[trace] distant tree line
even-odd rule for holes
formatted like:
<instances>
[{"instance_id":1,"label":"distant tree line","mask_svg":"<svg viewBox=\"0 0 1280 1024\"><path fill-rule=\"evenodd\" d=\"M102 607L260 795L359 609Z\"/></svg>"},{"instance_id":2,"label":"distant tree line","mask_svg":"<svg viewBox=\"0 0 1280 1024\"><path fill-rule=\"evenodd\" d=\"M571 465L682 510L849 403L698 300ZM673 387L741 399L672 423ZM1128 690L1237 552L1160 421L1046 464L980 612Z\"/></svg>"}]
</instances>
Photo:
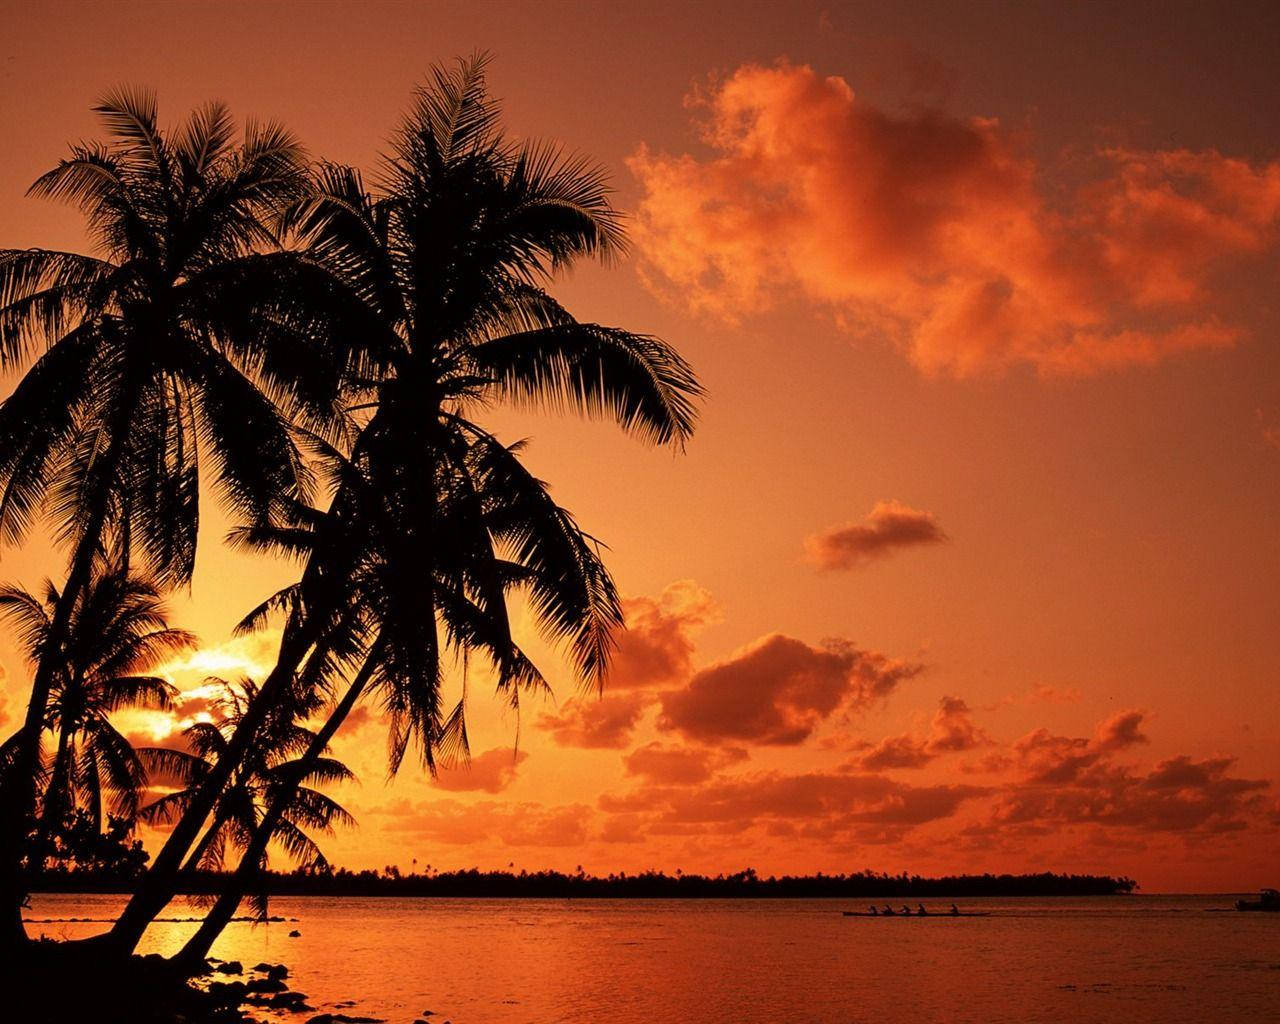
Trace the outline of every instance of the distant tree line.
<instances>
[{"instance_id":1,"label":"distant tree line","mask_svg":"<svg viewBox=\"0 0 1280 1024\"><path fill-rule=\"evenodd\" d=\"M616 898L639 899L670 898L913 898L1089 896L1129 894L1139 885L1128 877L1051 873L958 875L935 877L871 872L762 877L752 868L732 874L709 876L649 870L634 874L622 872L601 876L553 871L521 872L467 870L403 874L393 866L380 870L297 870L287 873L266 870L255 881L255 886L273 895L530 898ZM29 882L35 892L125 892L132 887L118 872L76 869L46 871ZM225 885L224 873L202 870L185 873L180 890L195 895L219 893Z\"/></svg>"}]
</instances>

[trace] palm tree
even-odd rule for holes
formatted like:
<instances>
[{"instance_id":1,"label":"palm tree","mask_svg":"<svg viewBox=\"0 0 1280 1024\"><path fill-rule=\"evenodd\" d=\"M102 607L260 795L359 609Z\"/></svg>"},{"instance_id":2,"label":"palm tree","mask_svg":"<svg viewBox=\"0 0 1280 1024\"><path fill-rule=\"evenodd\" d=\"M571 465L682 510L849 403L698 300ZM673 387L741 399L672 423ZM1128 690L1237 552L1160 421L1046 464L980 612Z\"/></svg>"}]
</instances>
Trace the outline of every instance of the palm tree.
<instances>
[{"instance_id":1,"label":"palm tree","mask_svg":"<svg viewBox=\"0 0 1280 1024\"><path fill-rule=\"evenodd\" d=\"M229 784L219 796L210 824L186 863L186 869L222 870L228 849L247 850L264 820L266 810L281 795L281 808L265 830L268 841L280 845L294 860L307 865L325 865L324 855L307 830L331 831L334 823L353 824L353 819L336 801L311 786L352 780L355 776L340 762L324 755L323 748L299 771L298 755L312 746L316 734L295 722L281 720L271 729L270 742L256 746L252 757L240 762ZM167 782L179 786L141 809L139 817L150 824L170 824L182 815L217 759L225 754L227 736L238 725L258 691L252 680L243 679L235 686L219 680L225 692L210 706L213 722L195 722L182 733L190 749L139 748L137 753L153 781ZM258 872L267 861L265 846L252 860ZM265 895L258 893L258 916L265 916ZM284 793L285 781L299 780Z\"/></svg>"},{"instance_id":2,"label":"palm tree","mask_svg":"<svg viewBox=\"0 0 1280 1024\"><path fill-rule=\"evenodd\" d=\"M16 866L34 800L39 741L57 658L101 540L108 529L120 533L126 558L139 554L157 579L169 584L190 578L196 547L200 461L212 467L222 500L241 518L261 519L281 497L306 496L308 479L290 435L288 418L329 416L338 376L329 363L321 316L336 280L296 253L273 252L275 211L302 196L308 181L302 150L292 136L278 125L250 123L238 143L232 118L221 104L205 105L171 133L160 130L153 95L120 88L95 107L110 137L107 144L80 145L32 186L30 194L74 203L86 214L98 255L42 250L0 250L0 365L17 366L37 357L0 410L0 539L19 541L42 512L50 513L71 552L69 573L50 621L48 654L37 667L11 780L0 802L0 940L22 939Z\"/></svg>"},{"instance_id":3,"label":"palm tree","mask_svg":"<svg viewBox=\"0 0 1280 1024\"><path fill-rule=\"evenodd\" d=\"M101 831L105 798L112 814L131 821L137 814L138 796L146 781L144 767L130 744L110 720L113 713L129 707L169 710L175 690L166 680L147 673L178 651L196 643L193 634L169 627L156 581L123 568L117 555L101 554L93 562L93 573L72 609L67 636L57 654L44 726L57 736L56 751L44 790L35 851L40 859L48 842L78 808L87 811L93 825ZM52 623L62 594L47 580L42 598L14 586L0 587L0 611L16 625L19 639L33 665L42 661L51 642Z\"/></svg>"},{"instance_id":4,"label":"palm tree","mask_svg":"<svg viewBox=\"0 0 1280 1024\"><path fill-rule=\"evenodd\" d=\"M363 548L348 559L359 567L347 583L349 604L330 634L330 642L311 656L303 670L300 693L331 692L342 669L363 658L363 664L279 789L251 842L210 913L176 958L182 964L195 964L208 954L214 940L233 916L267 846L276 820L287 813L290 796L363 696L377 693L391 720L390 770L399 770L410 735L417 736L426 765L434 771L437 755L463 760L469 753L466 731L465 677L463 699L446 715L442 713L438 677L429 684L395 670L412 652L396 652L393 646L433 647L467 666L476 653L484 656L494 668L498 689L518 712L522 691L547 689L543 675L512 640L504 605L509 593L525 590L535 595L535 608L581 606L583 616L615 624L621 619L615 590L591 543L540 488L534 516L522 502L528 496L502 475L491 472L485 453L478 449L467 459L467 478L441 481L432 525L444 557L436 561L437 580L418 583L435 591L436 628L421 624L413 633L402 632L385 613L395 600L396 571L391 548L386 544L409 526L387 515L385 496L372 487L348 480L347 492L370 504L357 519L363 528L346 534ZM314 544L330 514L300 509L291 524L280 528L258 527L237 531L232 540L253 548L297 553ZM297 603L301 588L295 584L247 615L241 630L253 629L273 610ZM512 559L501 558L497 550L532 534L540 539ZM542 611L538 617L553 637L567 631ZM344 462L339 472L352 475L356 467ZM547 514L557 520L556 530L547 531ZM487 585L496 580L497 594Z\"/></svg>"},{"instance_id":5,"label":"palm tree","mask_svg":"<svg viewBox=\"0 0 1280 1024\"><path fill-rule=\"evenodd\" d=\"M558 271L584 255L610 258L625 251L625 239L600 170L539 144L512 145L500 133L498 108L485 90L483 58L475 58L450 71L437 68L395 137L378 195L367 192L357 171L333 165L322 170L316 192L295 205L286 223L303 241L307 254L365 302L373 321L359 339L365 373L349 379L355 435L347 453L358 477L381 497L380 549L385 552L379 623L386 636L380 671L413 698L392 709L403 726L395 747L401 752L415 740L430 767L437 744L451 736L439 699L440 651L432 624L442 615L439 588L425 585L450 565L437 526L441 482L453 474L464 480L466 453L478 449L513 483L524 483L536 526L512 537L516 552L531 562L545 558L544 573L531 584L532 601L553 636L567 638L578 674L595 686L603 681L617 614L613 588L569 518L537 502L546 494L518 464L517 453L498 444L472 420L488 403L510 401L609 416L646 441L681 445L692 430L700 387L687 364L661 340L577 321L542 287ZM321 660L348 607L347 591L362 569L349 535L360 532L369 504L357 500L349 481L339 480L332 508L305 568L297 597L286 620L278 665L262 686L259 715L288 698L298 667L310 656ZM226 764L178 822L113 931L114 942L129 950L172 893L177 872L231 767ZM493 620L506 624L498 573L477 568L467 587L484 587ZM258 726L251 714L228 746L228 761L242 756ZM475 519L469 543L486 540Z\"/></svg>"}]
</instances>

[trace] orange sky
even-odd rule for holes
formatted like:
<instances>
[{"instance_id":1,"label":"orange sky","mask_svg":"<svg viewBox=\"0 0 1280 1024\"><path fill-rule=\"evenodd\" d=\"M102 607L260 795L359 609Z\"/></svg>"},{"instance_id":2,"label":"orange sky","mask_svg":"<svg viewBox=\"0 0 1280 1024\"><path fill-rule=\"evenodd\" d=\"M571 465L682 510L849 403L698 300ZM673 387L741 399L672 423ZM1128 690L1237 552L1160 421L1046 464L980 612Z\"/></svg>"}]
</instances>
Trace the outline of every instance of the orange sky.
<instances>
[{"instance_id":1,"label":"orange sky","mask_svg":"<svg viewBox=\"0 0 1280 1024\"><path fill-rule=\"evenodd\" d=\"M170 118L209 97L290 125L317 155L368 167L428 64L485 47L496 55L490 80L516 133L559 139L610 166L637 246L621 268L582 268L555 291L581 317L662 335L694 362L711 394L687 455L646 450L606 426L503 413L491 421L505 437L532 436L531 465L605 542L633 624L604 700L577 698L562 670L557 705L525 708L515 757L515 721L472 688L473 769L431 783L409 768L384 787L385 735L372 708L337 744L364 782L342 795L361 823L325 847L342 864L718 870L1067 870L1127 873L1154 889L1243 889L1271 883L1280 819L1280 703L1276 702L1280 480L1280 358L1275 301L1280 235L1280 112L1274 70L1280 27L1276 10L1084 5L1065 17L1052 5L765 5L229 4L33 5L0 0L0 245L83 246L77 214L22 195L72 140L95 135L89 104L116 82L152 85ZM206 648L173 677L192 690L206 673L268 663L270 638L228 642L228 626L290 572L219 548L227 524L209 513L193 591L174 599L177 620L202 634ZM42 544L0 555L0 575L32 583L55 564ZM7 637L0 637L11 725L27 673ZM139 733L169 727L140 716Z\"/></svg>"}]
</instances>

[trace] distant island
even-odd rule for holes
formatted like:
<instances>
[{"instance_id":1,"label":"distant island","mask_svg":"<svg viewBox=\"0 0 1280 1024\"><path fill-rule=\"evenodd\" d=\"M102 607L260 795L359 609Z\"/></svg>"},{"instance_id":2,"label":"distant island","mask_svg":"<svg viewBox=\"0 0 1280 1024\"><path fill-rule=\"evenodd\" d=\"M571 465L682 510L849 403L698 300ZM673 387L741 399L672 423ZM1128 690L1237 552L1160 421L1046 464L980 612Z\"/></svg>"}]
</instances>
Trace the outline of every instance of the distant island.
<instances>
[{"instance_id":1,"label":"distant island","mask_svg":"<svg viewBox=\"0 0 1280 1024\"><path fill-rule=\"evenodd\" d=\"M753 869L713 876L655 871L597 876L584 873L461 870L448 872L402 873L394 866L379 870L298 870L288 873L269 871L259 876L257 889L273 896L328 896L605 899L812 898L1036 897L1117 895L1133 893L1139 883L1127 877L1051 873L958 875L935 877L865 871L849 874L761 876ZM132 891L132 879L121 872L48 871L30 880L31 892L124 893ZM191 896L220 892L224 874L199 870L185 875L179 891Z\"/></svg>"}]
</instances>

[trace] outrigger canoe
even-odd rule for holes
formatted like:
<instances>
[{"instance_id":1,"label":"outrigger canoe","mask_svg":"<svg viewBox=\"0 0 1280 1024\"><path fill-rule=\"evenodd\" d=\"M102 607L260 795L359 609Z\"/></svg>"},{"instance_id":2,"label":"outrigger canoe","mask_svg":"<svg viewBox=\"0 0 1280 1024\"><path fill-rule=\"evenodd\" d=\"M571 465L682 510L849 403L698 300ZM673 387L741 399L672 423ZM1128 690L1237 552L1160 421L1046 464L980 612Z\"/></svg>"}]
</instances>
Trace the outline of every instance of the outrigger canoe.
<instances>
[{"instance_id":1,"label":"outrigger canoe","mask_svg":"<svg viewBox=\"0 0 1280 1024\"><path fill-rule=\"evenodd\" d=\"M954 914L947 912L929 913L925 914L896 912L891 914L881 912L873 914L869 912L853 911L842 911L842 916L852 917L917 918L923 917L932 918L975 917L991 916L990 912L976 912L962 911Z\"/></svg>"}]
</instances>

